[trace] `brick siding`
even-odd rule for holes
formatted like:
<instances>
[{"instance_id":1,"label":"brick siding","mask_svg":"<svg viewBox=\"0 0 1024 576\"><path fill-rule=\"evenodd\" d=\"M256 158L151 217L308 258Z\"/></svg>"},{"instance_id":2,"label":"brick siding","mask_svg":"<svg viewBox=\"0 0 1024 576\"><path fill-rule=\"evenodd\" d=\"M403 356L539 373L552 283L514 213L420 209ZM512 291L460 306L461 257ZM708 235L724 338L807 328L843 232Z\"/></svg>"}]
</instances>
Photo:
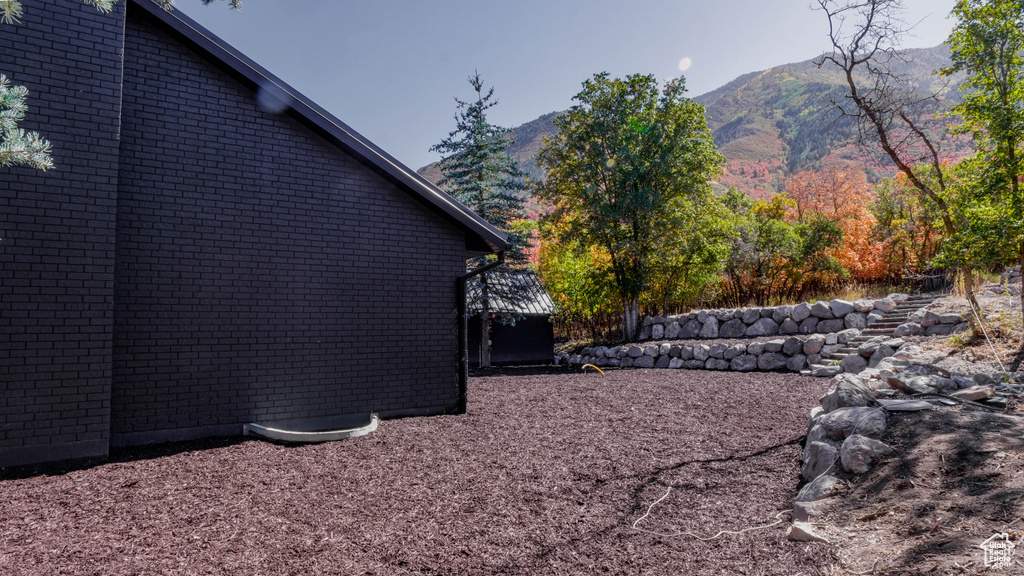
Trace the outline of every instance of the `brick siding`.
<instances>
[{"instance_id":1,"label":"brick siding","mask_svg":"<svg viewBox=\"0 0 1024 576\"><path fill-rule=\"evenodd\" d=\"M0 53L17 55L0 70L32 91L26 129L39 130L52 141L57 169L45 173L23 168L0 168L0 274L0 466L105 455L110 446L238 433L245 422L373 410L383 415L440 413L454 406L458 394L454 278L464 268L464 232L291 117L261 111L252 91L170 35L142 10L124 2L110 15L68 0L26 0L24 25L0 35Z\"/></svg>"},{"instance_id":2,"label":"brick siding","mask_svg":"<svg viewBox=\"0 0 1024 576\"><path fill-rule=\"evenodd\" d=\"M16 85L25 85L30 91L28 112L20 127L41 132L52 144L55 169L45 172L16 167L0 168L0 393L0 466L79 457L101 457L107 455L111 371L118 129L124 5L105 15L81 3L62 0L25 0L22 24L0 25L0 70Z\"/></svg>"}]
</instances>

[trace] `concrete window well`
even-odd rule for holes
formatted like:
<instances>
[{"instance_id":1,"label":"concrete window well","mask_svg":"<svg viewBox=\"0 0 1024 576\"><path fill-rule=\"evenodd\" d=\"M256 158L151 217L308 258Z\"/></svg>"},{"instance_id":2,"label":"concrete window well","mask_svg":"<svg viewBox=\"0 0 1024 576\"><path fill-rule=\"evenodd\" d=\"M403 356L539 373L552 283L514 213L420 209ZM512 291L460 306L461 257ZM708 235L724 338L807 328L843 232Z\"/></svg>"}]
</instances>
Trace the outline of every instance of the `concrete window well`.
<instances>
[{"instance_id":1,"label":"concrete window well","mask_svg":"<svg viewBox=\"0 0 1024 576\"><path fill-rule=\"evenodd\" d=\"M326 417L274 420L244 424L243 434L281 442L298 443L315 443L340 440L363 436L374 432L377 428L379 420L375 413L361 413Z\"/></svg>"}]
</instances>

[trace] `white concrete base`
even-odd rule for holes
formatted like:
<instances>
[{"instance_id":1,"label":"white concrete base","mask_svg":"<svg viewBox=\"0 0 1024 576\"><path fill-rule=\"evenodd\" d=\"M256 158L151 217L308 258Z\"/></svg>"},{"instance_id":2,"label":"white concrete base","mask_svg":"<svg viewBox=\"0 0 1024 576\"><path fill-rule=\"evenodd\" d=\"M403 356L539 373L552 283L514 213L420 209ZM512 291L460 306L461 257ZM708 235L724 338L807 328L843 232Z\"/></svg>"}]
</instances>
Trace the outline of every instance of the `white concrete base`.
<instances>
[{"instance_id":1,"label":"white concrete base","mask_svg":"<svg viewBox=\"0 0 1024 576\"><path fill-rule=\"evenodd\" d=\"M243 425L243 435L251 435L278 441L300 443L312 443L332 441L363 436L373 432L377 429L379 419L376 414L363 415L359 416L346 416L334 418L327 418L257 423L251 423Z\"/></svg>"}]
</instances>

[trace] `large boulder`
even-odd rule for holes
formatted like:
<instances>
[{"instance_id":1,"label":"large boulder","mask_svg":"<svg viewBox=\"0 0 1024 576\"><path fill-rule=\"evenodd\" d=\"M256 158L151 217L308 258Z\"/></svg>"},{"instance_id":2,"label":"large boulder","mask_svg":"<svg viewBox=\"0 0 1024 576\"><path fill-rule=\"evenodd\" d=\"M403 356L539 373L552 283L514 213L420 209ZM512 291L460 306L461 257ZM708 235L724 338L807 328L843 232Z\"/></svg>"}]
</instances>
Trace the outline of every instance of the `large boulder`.
<instances>
[{"instance_id":1,"label":"large boulder","mask_svg":"<svg viewBox=\"0 0 1024 576\"><path fill-rule=\"evenodd\" d=\"M874 301L874 308L883 312L890 312L896 309L897 305L895 301L889 297L885 297L878 300Z\"/></svg>"},{"instance_id":2,"label":"large boulder","mask_svg":"<svg viewBox=\"0 0 1024 576\"><path fill-rule=\"evenodd\" d=\"M693 347L693 358L698 361L705 362L710 356L710 346L702 344L698 344Z\"/></svg>"},{"instance_id":3,"label":"large boulder","mask_svg":"<svg viewBox=\"0 0 1024 576\"><path fill-rule=\"evenodd\" d=\"M895 350L883 342L882 344L871 356L867 365L871 368L877 367L878 365L883 359L891 357L895 354Z\"/></svg>"},{"instance_id":4,"label":"large boulder","mask_svg":"<svg viewBox=\"0 0 1024 576\"><path fill-rule=\"evenodd\" d=\"M963 400L978 401L990 398L995 394L994 387L990 385L987 386L976 385L967 387L951 392L949 395Z\"/></svg>"},{"instance_id":5,"label":"large boulder","mask_svg":"<svg viewBox=\"0 0 1024 576\"><path fill-rule=\"evenodd\" d=\"M664 332L665 332L663 324L652 324L651 327L651 338L657 340L661 340L664 336Z\"/></svg>"},{"instance_id":6,"label":"large boulder","mask_svg":"<svg viewBox=\"0 0 1024 576\"><path fill-rule=\"evenodd\" d=\"M934 312L926 309L922 313L917 321L923 328L926 328L940 323L940 316Z\"/></svg>"},{"instance_id":7,"label":"large boulder","mask_svg":"<svg viewBox=\"0 0 1024 576\"><path fill-rule=\"evenodd\" d=\"M774 335L779 334L779 327L777 323L770 318L761 318L751 325L746 330L745 335L749 337L754 337Z\"/></svg>"},{"instance_id":8,"label":"large boulder","mask_svg":"<svg viewBox=\"0 0 1024 576\"><path fill-rule=\"evenodd\" d=\"M741 344L736 344L729 347L724 351L723 358L726 360L731 360L736 357L746 353L746 344L739 343Z\"/></svg>"},{"instance_id":9,"label":"large boulder","mask_svg":"<svg viewBox=\"0 0 1024 576\"><path fill-rule=\"evenodd\" d=\"M874 309L874 305L873 301L865 298L861 298L853 302L853 306L857 312L866 313L870 312Z\"/></svg>"},{"instance_id":10,"label":"large boulder","mask_svg":"<svg viewBox=\"0 0 1024 576\"><path fill-rule=\"evenodd\" d=\"M874 407L843 407L826 414L820 419L819 424L823 429L828 437L834 440L842 440L854 434L859 434L867 436L878 436L884 432L886 421L883 408Z\"/></svg>"},{"instance_id":11,"label":"large boulder","mask_svg":"<svg viewBox=\"0 0 1024 576\"><path fill-rule=\"evenodd\" d=\"M835 318L843 318L848 314L854 312L855 308L852 302L840 299L834 299L829 302L829 306Z\"/></svg>"},{"instance_id":12,"label":"large boulder","mask_svg":"<svg viewBox=\"0 0 1024 576\"><path fill-rule=\"evenodd\" d=\"M692 339L697 337L703 327L703 324L695 319L691 319L683 325L679 335L680 339Z\"/></svg>"},{"instance_id":13,"label":"large boulder","mask_svg":"<svg viewBox=\"0 0 1024 576\"><path fill-rule=\"evenodd\" d=\"M866 385L857 378L847 374L840 374L834 378L831 387L821 399L822 408L826 414L842 408L851 407L871 407L877 404L874 395Z\"/></svg>"},{"instance_id":14,"label":"large boulder","mask_svg":"<svg viewBox=\"0 0 1024 576\"><path fill-rule=\"evenodd\" d=\"M782 346L782 352L789 356L802 352L804 344L802 340L794 337L790 337L785 340Z\"/></svg>"},{"instance_id":15,"label":"large boulder","mask_svg":"<svg viewBox=\"0 0 1024 576\"><path fill-rule=\"evenodd\" d=\"M811 306L807 303L801 303L794 306L790 316L792 320L799 323L811 316Z\"/></svg>"},{"instance_id":16,"label":"large boulder","mask_svg":"<svg viewBox=\"0 0 1024 576\"><path fill-rule=\"evenodd\" d=\"M746 335L747 326L741 319L735 318L721 325L719 329L719 338L740 338Z\"/></svg>"},{"instance_id":17,"label":"large boulder","mask_svg":"<svg viewBox=\"0 0 1024 576\"><path fill-rule=\"evenodd\" d=\"M676 339L679 335L681 331L681 327L679 323L673 320L665 329L664 336L667 339Z\"/></svg>"},{"instance_id":18,"label":"large boulder","mask_svg":"<svg viewBox=\"0 0 1024 576\"><path fill-rule=\"evenodd\" d=\"M780 370L786 367L787 357L779 353L773 352L766 352L758 357L757 365L760 370L767 371L771 371Z\"/></svg>"},{"instance_id":19,"label":"large boulder","mask_svg":"<svg viewBox=\"0 0 1024 576\"><path fill-rule=\"evenodd\" d=\"M907 322L898 326L893 333L893 337L899 337L920 335L923 330L920 324L911 322Z\"/></svg>"},{"instance_id":20,"label":"large boulder","mask_svg":"<svg viewBox=\"0 0 1024 576\"><path fill-rule=\"evenodd\" d=\"M844 318L844 326L848 329L856 329L860 330L866 328L868 323L866 314L861 312L854 312L847 314Z\"/></svg>"},{"instance_id":21,"label":"large boulder","mask_svg":"<svg viewBox=\"0 0 1024 576\"><path fill-rule=\"evenodd\" d=\"M842 372L842 368L837 365L824 365L813 367L811 375L815 377L832 377Z\"/></svg>"},{"instance_id":22,"label":"large boulder","mask_svg":"<svg viewBox=\"0 0 1024 576\"><path fill-rule=\"evenodd\" d=\"M644 350L638 346L630 345L627 352L628 357L634 359L640 357L644 355Z\"/></svg>"},{"instance_id":23,"label":"large boulder","mask_svg":"<svg viewBox=\"0 0 1024 576\"><path fill-rule=\"evenodd\" d=\"M660 346L656 345L649 345L644 348L644 355L656 358L660 352Z\"/></svg>"},{"instance_id":24,"label":"large boulder","mask_svg":"<svg viewBox=\"0 0 1024 576\"><path fill-rule=\"evenodd\" d=\"M725 343L715 343L710 346L709 351L709 355L711 358L722 359L724 356L724 354L728 347Z\"/></svg>"},{"instance_id":25,"label":"large boulder","mask_svg":"<svg viewBox=\"0 0 1024 576\"><path fill-rule=\"evenodd\" d=\"M709 370L728 370L730 367L730 362L723 359L714 358L710 358L706 361L705 368Z\"/></svg>"},{"instance_id":26,"label":"large boulder","mask_svg":"<svg viewBox=\"0 0 1024 576\"><path fill-rule=\"evenodd\" d=\"M748 325L752 324L761 318L760 309L756 308L751 308L744 311L742 315L742 319L744 323Z\"/></svg>"},{"instance_id":27,"label":"large boulder","mask_svg":"<svg viewBox=\"0 0 1024 576\"><path fill-rule=\"evenodd\" d=\"M808 317L801 321L799 327L799 334L812 334L817 332L817 327L819 319L815 317Z\"/></svg>"},{"instance_id":28,"label":"large boulder","mask_svg":"<svg viewBox=\"0 0 1024 576\"><path fill-rule=\"evenodd\" d=\"M843 371L847 373L856 374L862 371L868 367L868 360L858 354L849 354L840 361L840 367L842 367Z\"/></svg>"},{"instance_id":29,"label":"large boulder","mask_svg":"<svg viewBox=\"0 0 1024 576\"><path fill-rule=\"evenodd\" d=\"M840 319L826 319L824 320L820 320L817 325L817 331L821 333L835 333L844 329L844 322Z\"/></svg>"},{"instance_id":30,"label":"large boulder","mask_svg":"<svg viewBox=\"0 0 1024 576\"><path fill-rule=\"evenodd\" d=\"M779 306L774 309L772 316L772 318L776 323L781 325L783 322L791 316L793 310L793 306L789 305L785 305L783 306Z\"/></svg>"},{"instance_id":31,"label":"large boulder","mask_svg":"<svg viewBox=\"0 0 1024 576\"><path fill-rule=\"evenodd\" d=\"M655 364L655 360L654 357L648 356L645 355L635 359L632 365L633 367L642 368L653 368Z\"/></svg>"},{"instance_id":32,"label":"large boulder","mask_svg":"<svg viewBox=\"0 0 1024 576\"><path fill-rule=\"evenodd\" d=\"M795 501L800 502L806 502L824 499L838 494L841 492L843 484L834 476L825 474L817 477L817 478L803 487L798 493Z\"/></svg>"},{"instance_id":33,"label":"large boulder","mask_svg":"<svg viewBox=\"0 0 1024 576\"><path fill-rule=\"evenodd\" d=\"M823 301L817 301L811 305L811 315L820 319L831 319L835 317L828 303Z\"/></svg>"},{"instance_id":34,"label":"large boulder","mask_svg":"<svg viewBox=\"0 0 1024 576\"><path fill-rule=\"evenodd\" d=\"M734 357L730 362L730 366L731 370L745 372L755 370L758 364L758 357L750 354L744 354Z\"/></svg>"},{"instance_id":35,"label":"large boulder","mask_svg":"<svg viewBox=\"0 0 1024 576\"><path fill-rule=\"evenodd\" d=\"M860 335L860 330L856 329L846 329L836 333L837 344L846 344L856 338Z\"/></svg>"},{"instance_id":36,"label":"large boulder","mask_svg":"<svg viewBox=\"0 0 1024 576\"><path fill-rule=\"evenodd\" d=\"M799 333L799 325L790 318L785 318L780 326L780 330L779 330L781 334L795 334Z\"/></svg>"},{"instance_id":37,"label":"large boulder","mask_svg":"<svg viewBox=\"0 0 1024 576\"><path fill-rule=\"evenodd\" d=\"M804 354L797 353L788 358L786 362L786 367L789 371L796 372L803 371L807 366L807 358Z\"/></svg>"},{"instance_id":38,"label":"large boulder","mask_svg":"<svg viewBox=\"0 0 1024 576\"><path fill-rule=\"evenodd\" d=\"M664 355L659 357L655 363L654 367L660 369L669 368L672 360L675 360L668 355Z\"/></svg>"},{"instance_id":39,"label":"large boulder","mask_svg":"<svg viewBox=\"0 0 1024 576\"><path fill-rule=\"evenodd\" d=\"M707 319L705 320L699 333L699 337L709 339L718 338L719 334L719 320L714 316L709 315Z\"/></svg>"},{"instance_id":40,"label":"large boulder","mask_svg":"<svg viewBox=\"0 0 1024 576\"><path fill-rule=\"evenodd\" d=\"M801 468L801 475L804 480L811 481L820 476L830 471L839 457L839 451L832 443L816 441L808 444L804 459Z\"/></svg>"},{"instance_id":41,"label":"large boulder","mask_svg":"<svg viewBox=\"0 0 1024 576\"><path fill-rule=\"evenodd\" d=\"M804 341L803 352L808 355L821 353L820 352L825 343L826 339L824 335L817 334L813 334Z\"/></svg>"},{"instance_id":42,"label":"large boulder","mask_svg":"<svg viewBox=\"0 0 1024 576\"><path fill-rule=\"evenodd\" d=\"M866 473L874 463L894 453L892 448L880 441L858 434L852 434L845 439L840 449L841 462L844 470L851 473L858 474Z\"/></svg>"}]
</instances>

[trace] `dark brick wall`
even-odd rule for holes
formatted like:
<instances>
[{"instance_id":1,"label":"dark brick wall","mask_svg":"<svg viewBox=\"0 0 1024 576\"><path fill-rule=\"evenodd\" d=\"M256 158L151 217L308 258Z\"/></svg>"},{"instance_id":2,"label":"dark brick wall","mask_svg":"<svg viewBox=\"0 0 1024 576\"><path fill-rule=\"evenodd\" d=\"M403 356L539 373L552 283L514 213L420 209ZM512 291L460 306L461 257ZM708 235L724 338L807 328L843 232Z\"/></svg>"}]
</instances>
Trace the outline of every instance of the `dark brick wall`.
<instances>
[{"instance_id":1,"label":"dark brick wall","mask_svg":"<svg viewBox=\"0 0 1024 576\"><path fill-rule=\"evenodd\" d=\"M117 245L115 348L112 399L112 443L120 444L239 432L244 422L372 410L385 414L440 412L454 403L457 395L454 278L464 267L462 232L289 117L260 111L252 92L170 37L139 11L130 7L126 33Z\"/></svg>"},{"instance_id":2,"label":"dark brick wall","mask_svg":"<svg viewBox=\"0 0 1024 576\"><path fill-rule=\"evenodd\" d=\"M118 135L124 14L123 4L109 15L69 0L24 0L24 16L20 24L0 24L0 73L30 90L29 111L21 127L42 133L52 144L56 168L46 172L17 167L0 168L0 420L0 467L82 457L101 457L107 454L111 371Z\"/></svg>"}]
</instances>

